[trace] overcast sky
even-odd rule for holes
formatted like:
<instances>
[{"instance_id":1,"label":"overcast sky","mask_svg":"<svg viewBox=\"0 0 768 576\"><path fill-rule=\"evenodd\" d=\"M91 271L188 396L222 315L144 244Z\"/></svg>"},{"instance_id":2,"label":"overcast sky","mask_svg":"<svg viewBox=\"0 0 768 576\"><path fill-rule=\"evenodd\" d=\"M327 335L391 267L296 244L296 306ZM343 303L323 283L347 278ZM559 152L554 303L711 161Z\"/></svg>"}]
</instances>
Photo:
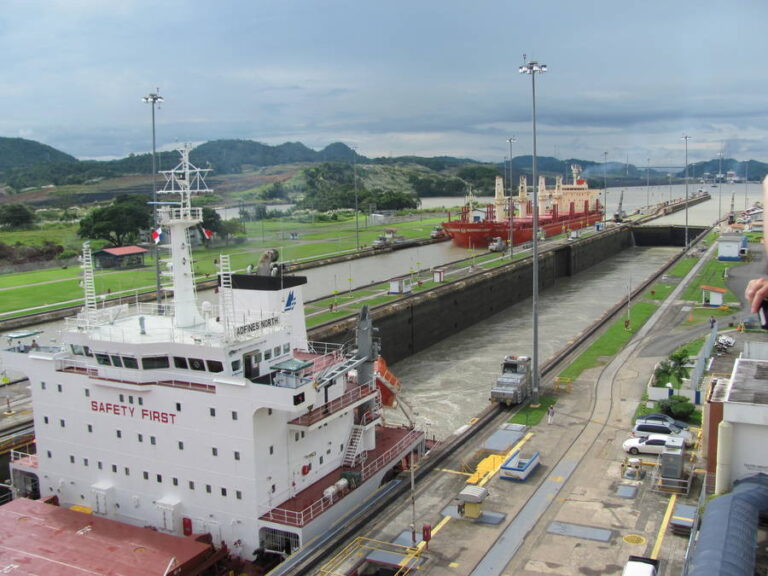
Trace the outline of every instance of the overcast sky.
<instances>
[{"instance_id":1,"label":"overcast sky","mask_svg":"<svg viewBox=\"0 0 768 576\"><path fill-rule=\"evenodd\" d=\"M515 136L512 155L531 154L531 78L517 73L525 55L550 67L548 73L535 77L539 155L601 160L628 161L641 166L683 166L684 158L683 132L689 134L689 161L714 158L724 146L727 157L768 161L768 0L528 0L152 0L2 0L0 7L0 136L30 138L81 158L119 157L151 150L151 108L140 99L157 88L166 100L156 117L158 148L225 138L252 139L271 144L297 140L316 150L340 140L369 157L413 154L426 156L449 155L501 162L509 153L507 138Z\"/></svg>"}]
</instances>

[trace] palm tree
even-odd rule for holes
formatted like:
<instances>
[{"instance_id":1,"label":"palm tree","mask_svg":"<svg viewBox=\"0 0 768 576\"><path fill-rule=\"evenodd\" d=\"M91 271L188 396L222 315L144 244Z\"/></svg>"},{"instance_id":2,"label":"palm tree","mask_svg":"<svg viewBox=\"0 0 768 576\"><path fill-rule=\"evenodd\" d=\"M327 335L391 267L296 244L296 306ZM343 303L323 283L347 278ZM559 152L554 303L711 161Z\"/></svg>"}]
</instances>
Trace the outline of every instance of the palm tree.
<instances>
[{"instance_id":1,"label":"palm tree","mask_svg":"<svg viewBox=\"0 0 768 576\"><path fill-rule=\"evenodd\" d=\"M687 349L683 348L672 353L669 357L669 361L671 365L671 376L677 380L677 390L679 391L681 385L684 379L687 379L690 375L690 368L686 365L691 361Z\"/></svg>"},{"instance_id":2,"label":"palm tree","mask_svg":"<svg viewBox=\"0 0 768 576\"><path fill-rule=\"evenodd\" d=\"M672 380L673 374L673 367L672 363L669 359L665 359L658 363L654 373L657 384L664 384Z\"/></svg>"}]
</instances>

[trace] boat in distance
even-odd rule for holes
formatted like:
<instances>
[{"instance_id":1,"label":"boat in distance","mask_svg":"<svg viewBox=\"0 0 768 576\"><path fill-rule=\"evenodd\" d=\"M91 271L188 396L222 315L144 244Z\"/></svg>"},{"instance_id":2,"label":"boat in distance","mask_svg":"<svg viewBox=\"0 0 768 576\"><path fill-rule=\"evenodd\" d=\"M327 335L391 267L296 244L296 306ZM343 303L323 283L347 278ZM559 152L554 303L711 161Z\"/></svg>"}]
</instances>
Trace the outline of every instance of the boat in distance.
<instances>
[{"instance_id":1,"label":"boat in distance","mask_svg":"<svg viewBox=\"0 0 768 576\"><path fill-rule=\"evenodd\" d=\"M501 238L515 245L530 242L533 238L533 201L528 194L527 177L522 175L517 197L504 196L503 178L496 176L494 203L476 208L470 195L458 218L443 222L441 226L457 246L467 248L486 248L496 238ZM565 184L562 176L557 176L554 187L547 188L545 176L539 176L538 195L538 224L540 237L548 237L587 227L602 221L604 209L599 200L602 190L589 188L587 181L581 177L581 167L575 163L571 167L573 183Z\"/></svg>"},{"instance_id":2,"label":"boat in distance","mask_svg":"<svg viewBox=\"0 0 768 576\"><path fill-rule=\"evenodd\" d=\"M29 377L37 449L11 453L11 480L14 497L56 498L62 507L78 506L92 515L182 538L208 533L215 546L246 562L275 562L297 552L365 503L380 486L425 451L425 434L412 425L388 425L384 420L382 404L393 405L400 384L382 360L377 367L378 347L367 306L360 311L355 342L340 344L308 341L302 292L306 277L282 275L275 250L267 252L253 274L232 274L228 254L219 256L219 304L197 303L189 237L202 220L202 208L192 206L192 194L210 191L204 182L205 171L190 164L188 148L182 148L180 164L162 173L167 183L157 194L170 194L170 201L158 205L159 224L168 243L159 245L169 255L165 261L175 301L99 306L90 247L84 244L82 260L85 305L79 316L69 319L56 345L31 347L13 341L0 351L2 362Z\"/></svg>"}]
</instances>

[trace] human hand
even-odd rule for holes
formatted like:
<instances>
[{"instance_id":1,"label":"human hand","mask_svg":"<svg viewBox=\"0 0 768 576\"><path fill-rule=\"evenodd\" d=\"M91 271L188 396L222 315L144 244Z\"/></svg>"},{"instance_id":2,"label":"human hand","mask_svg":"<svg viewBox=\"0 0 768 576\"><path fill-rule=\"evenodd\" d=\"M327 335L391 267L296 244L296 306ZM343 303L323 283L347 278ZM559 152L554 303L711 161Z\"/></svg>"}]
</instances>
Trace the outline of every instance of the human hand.
<instances>
[{"instance_id":1,"label":"human hand","mask_svg":"<svg viewBox=\"0 0 768 576\"><path fill-rule=\"evenodd\" d=\"M750 304L750 309L752 313L757 313L764 299L768 299L768 278L764 277L760 278L754 279L749 282L745 291L745 296Z\"/></svg>"}]
</instances>

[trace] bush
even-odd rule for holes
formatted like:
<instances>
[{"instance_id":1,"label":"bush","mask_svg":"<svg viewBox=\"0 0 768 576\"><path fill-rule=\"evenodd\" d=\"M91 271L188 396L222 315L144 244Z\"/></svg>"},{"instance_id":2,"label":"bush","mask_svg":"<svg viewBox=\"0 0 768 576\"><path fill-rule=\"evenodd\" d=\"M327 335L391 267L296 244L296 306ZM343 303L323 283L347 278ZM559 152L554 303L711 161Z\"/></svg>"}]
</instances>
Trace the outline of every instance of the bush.
<instances>
[{"instance_id":1,"label":"bush","mask_svg":"<svg viewBox=\"0 0 768 576\"><path fill-rule=\"evenodd\" d=\"M687 397L679 395L673 395L666 399L659 401L659 409L662 413L667 414L678 420L687 421L696 409L695 406Z\"/></svg>"}]
</instances>

